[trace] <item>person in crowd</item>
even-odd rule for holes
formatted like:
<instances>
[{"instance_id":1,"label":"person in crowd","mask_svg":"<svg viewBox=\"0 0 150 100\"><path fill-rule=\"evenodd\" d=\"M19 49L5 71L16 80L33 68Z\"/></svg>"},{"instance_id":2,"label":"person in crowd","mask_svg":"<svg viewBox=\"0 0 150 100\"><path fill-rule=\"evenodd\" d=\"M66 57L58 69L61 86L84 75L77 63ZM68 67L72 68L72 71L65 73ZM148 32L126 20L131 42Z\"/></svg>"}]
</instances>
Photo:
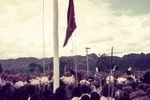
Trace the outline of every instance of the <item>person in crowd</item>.
<instances>
[{"instance_id":1,"label":"person in crowd","mask_svg":"<svg viewBox=\"0 0 150 100\"><path fill-rule=\"evenodd\" d=\"M92 86L91 84L92 91L94 91L98 93L100 96L99 92L100 94L101 88L100 83L96 81L94 81Z\"/></svg>"},{"instance_id":2,"label":"person in crowd","mask_svg":"<svg viewBox=\"0 0 150 100\"><path fill-rule=\"evenodd\" d=\"M50 100L50 97L53 93L52 89L48 88L46 88L43 92L42 94L41 92L42 100Z\"/></svg>"},{"instance_id":3,"label":"person in crowd","mask_svg":"<svg viewBox=\"0 0 150 100\"><path fill-rule=\"evenodd\" d=\"M90 96L91 94L91 100L100 100L100 95L96 92L91 92Z\"/></svg>"},{"instance_id":4,"label":"person in crowd","mask_svg":"<svg viewBox=\"0 0 150 100\"><path fill-rule=\"evenodd\" d=\"M130 97L127 91L119 90L121 91L116 91L115 98L115 100L130 100Z\"/></svg>"},{"instance_id":5,"label":"person in crowd","mask_svg":"<svg viewBox=\"0 0 150 100\"><path fill-rule=\"evenodd\" d=\"M86 85L82 85L81 88L82 95L87 94L89 95L91 92L91 88L90 87Z\"/></svg>"},{"instance_id":6,"label":"person in crowd","mask_svg":"<svg viewBox=\"0 0 150 100\"><path fill-rule=\"evenodd\" d=\"M148 72L147 70L143 76L142 80L144 87L144 89L150 88L150 70L148 70Z\"/></svg>"},{"instance_id":7,"label":"person in crowd","mask_svg":"<svg viewBox=\"0 0 150 100\"><path fill-rule=\"evenodd\" d=\"M133 83L132 85L131 83L131 86L133 90L133 92L128 95L130 95L130 99L133 100L150 100L150 99L147 95L146 92L145 92L139 88L137 83Z\"/></svg>"},{"instance_id":8,"label":"person in crowd","mask_svg":"<svg viewBox=\"0 0 150 100\"><path fill-rule=\"evenodd\" d=\"M40 96L40 94L35 94L37 95L33 95L30 99L31 100L42 100Z\"/></svg>"},{"instance_id":9,"label":"person in crowd","mask_svg":"<svg viewBox=\"0 0 150 100\"><path fill-rule=\"evenodd\" d=\"M0 91L0 100L13 100L15 95L15 88L9 83L5 83L7 84L3 86Z\"/></svg>"},{"instance_id":10,"label":"person in crowd","mask_svg":"<svg viewBox=\"0 0 150 100\"><path fill-rule=\"evenodd\" d=\"M81 95L81 88L79 87L75 87L72 92L72 99L70 100L79 100L79 99Z\"/></svg>"},{"instance_id":11,"label":"person in crowd","mask_svg":"<svg viewBox=\"0 0 150 100\"><path fill-rule=\"evenodd\" d=\"M88 77L90 78L85 80L85 79L78 83L79 85L66 84L65 81L60 80L60 87L56 89L55 93L51 92L53 91L52 83L53 84L52 80L48 80L47 77L39 77L28 79L29 82L23 80L19 80L23 78L18 78L11 75L9 75L1 74L0 81L0 100L109 100L150 100L150 71L146 71L142 78L136 77L132 77L133 72L132 71L130 67L126 75L129 77L122 76L118 77L116 80L113 76L107 78L107 75L102 78L99 80L92 77ZM70 81L74 78L70 78L68 77L64 79L68 79L67 83L69 82L74 83L74 81ZM122 81L114 81L120 79ZM24 76L19 76L22 77Z\"/></svg>"},{"instance_id":12,"label":"person in crowd","mask_svg":"<svg viewBox=\"0 0 150 100\"><path fill-rule=\"evenodd\" d=\"M83 95L82 95L80 100L90 100L90 99L89 95L85 94Z\"/></svg>"},{"instance_id":13,"label":"person in crowd","mask_svg":"<svg viewBox=\"0 0 150 100\"><path fill-rule=\"evenodd\" d=\"M100 99L101 100L116 100L114 98L115 90L114 92L111 86L108 85L110 84L105 84L103 88L102 86L101 96L102 95ZM111 95L113 92L113 97L111 97Z\"/></svg>"},{"instance_id":14,"label":"person in crowd","mask_svg":"<svg viewBox=\"0 0 150 100\"><path fill-rule=\"evenodd\" d=\"M149 98L150 98L150 88L148 88L147 90L146 88L146 93Z\"/></svg>"},{"instance_id":15,"label":"person in crowd","mask_svg":"<svg viewBox=\"0 0 150 100\"><path fill-rule=\"evenodd\" d=\"M57 88L55 93L54 96L54 100L67 100L67 96L66 91L64 87L60 87L58 88Z\"/></svg>"}]
</instances>

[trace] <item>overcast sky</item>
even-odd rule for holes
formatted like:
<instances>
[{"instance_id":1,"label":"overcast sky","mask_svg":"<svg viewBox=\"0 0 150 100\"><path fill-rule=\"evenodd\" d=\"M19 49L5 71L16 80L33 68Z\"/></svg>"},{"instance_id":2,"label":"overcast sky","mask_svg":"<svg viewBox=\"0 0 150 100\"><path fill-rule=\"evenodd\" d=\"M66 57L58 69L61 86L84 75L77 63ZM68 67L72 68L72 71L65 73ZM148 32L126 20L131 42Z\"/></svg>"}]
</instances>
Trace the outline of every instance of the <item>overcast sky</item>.
<instances>
[{"instance_id":1,"label":"overcast sky","mask_svg":"<svg viewBox=\"0 0 150 100\"><path fill-rule=\"evenodd\" d=\"M72 54L71 50L73 49L76 54L80 55L85 55L85 47L90 47L89 53L103 54L102 53L110 54L110 49L113 45L114 49L114 55L121 56L125 54L132 53L139 53L141 52L148 53L150 49L150 27L149 29L150 23L150 0L74 0L75 6L75 11L77 27L72 37L65 48L63 48L63 42L65 37L66 23L66 16L67 12L68 0L59 0L59 36L60 56L67 56ZM43 0L0 0L0 58L2 59L24 57L36 57L40 58L43 57L43 33L42 4ZM46 57L53 57L53 17L53 0L45 0L45 31Z\"/></svg>"}]
</instances>

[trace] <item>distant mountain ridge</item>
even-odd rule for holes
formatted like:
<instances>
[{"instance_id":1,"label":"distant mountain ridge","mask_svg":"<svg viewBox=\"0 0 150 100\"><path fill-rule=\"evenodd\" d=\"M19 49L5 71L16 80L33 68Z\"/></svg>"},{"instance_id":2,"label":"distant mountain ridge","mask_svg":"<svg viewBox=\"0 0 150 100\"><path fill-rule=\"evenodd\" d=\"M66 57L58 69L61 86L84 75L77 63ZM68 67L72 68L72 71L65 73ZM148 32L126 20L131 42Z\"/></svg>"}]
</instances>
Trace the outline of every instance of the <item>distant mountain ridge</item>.
<instances>
[{"instance_id":1,"label":"distant mountain ridge","mask_svg":"<svg viewBox=\"0 0 150 100\"><path fill-rule=\"evenodd\" d=\"M0 60L1 66L2 64L3 72L14 74L19 73L27 73L34 70L36 71L39 69L34 69L34 65L36 68L37 66L42 68L40 70L39 72L42 72L43 64L44 61L45 63L46 70L47 72L51 70L52 72L53 65L52 56L51 58L39 59L31 57L24 57L26 58L21 58L4 60ZM116 65L119 66L121 71L125 71L128 67L132 67L136 70L141 70L150 69L150 53L146 54L142 53L140 54L136 54L132 53L132 54L125 55L122 57L113 56L112 59L112 65ZM78 55L79 56L60 57L60 69L62 73L64 69L64 68L71 69L73 69L75 66L74 61L75 63L76 61L78 70L86 70L87 63L86 58L86 56L82 56ZM89 54L89 63L90 71L93 72L95 71L95 67L97 67L102 71L106 71L110 68L111 62L111 57L104 54L98 56L95 54ZM33 70L30 69L32 68Z\"/></svg>"}]
</instances>

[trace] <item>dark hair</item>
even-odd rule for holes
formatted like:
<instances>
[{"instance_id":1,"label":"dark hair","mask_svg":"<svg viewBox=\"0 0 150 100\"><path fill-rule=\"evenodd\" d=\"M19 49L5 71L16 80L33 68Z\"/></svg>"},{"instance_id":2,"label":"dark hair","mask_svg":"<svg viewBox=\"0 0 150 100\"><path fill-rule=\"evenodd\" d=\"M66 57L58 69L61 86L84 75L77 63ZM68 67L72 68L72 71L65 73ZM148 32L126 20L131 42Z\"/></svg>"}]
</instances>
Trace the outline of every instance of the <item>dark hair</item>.
<instances>
[{"instance_id":1,"label":"dark hair","mask_svg":"<svg viewBox=\"0 0 150 100\"><path fill-rule=\"evenodd\" d=\"M79 87L75 87L72 92L72 97L80 97L81 95L81 88Z\"/></svg>"},{"instance_id":2,"label":"dark hair","mask_svg":"<svg viewBox=\"0 0 150 100\"><path fill-rule=\"evenodd\" d=\"M4 100L6 99L6 100L12 100L14 96L15 91L14 91L14 87L11 84L8 83L1 88L0 90L0 97L4 98ZM0 99L1 99L1 98ZM2 100L3 100L3 99Z\"/></svg>"},{"instance_id":3,"label":"dark hair","mask_svg":"<svg viewBox=\"0 0 150 100\"><path fill-rule=\"evenodd\" d=\"M74 70L72 69L71 68L70 73L71 75L75 75L76 74Z\"/></svg>"},{"instance_id":4,"label":"dark hair","mask_svg":"<svg viewBox=\"0 0 150 100\"><path fill-rule=\"evenodd\" d=\"M135 90L138 86L139 85L135 82L134 82L130 84L133 90Z\"/></svg>"},{"instance_id":5,"label":"dark hair","mask_svg":"<svg viewBox=\"0 0 150 100\"><path fill-rule=\"evenodd\" d=\"M150 82L150 71L149 71L145 72L145 74L143 76L143 82L147 84L149 84Z\"/></svg>"},{"instance_id":6,"label":"dark hair","mask_svg":"<svg viewBox=\"0 0 150 100\"><path fill-rule=\"evenodd\" d=\"M131 77L127 77L127 85L132 85L130 84L134 83L134 79Z\"/></svg>"},{"instance_id":7,"label":"dark hair","mask_svg":"<svg viewBox=\"0 0 150 100\"><path fill-rule=\"evenodd\" d=\"M96 81L94 84L94 85L97 90L100 86L99 82Z\"/></svg>"},{"instance_id":8,"label":"dark hair","mask_svg":"<svg viewBox=\"0 0 150 100\"><path fill-rule=\"evenodd\" d=\"M40 96L40 94L35 94L37 95L33 95L30 100L42 100Z\"/></svg>"},{"instance_id":9,"label":"dark hair","mask_svg":"<svg viewBox=\"0 0 150 100\"><path fill-rule=\"evenodd\" d=\"M67 98L67 96L66 91L64 87L60 87L56 89L55 96L55 100L66 100Z\"/></svg>"},{"instance_id":10,"label":"dark hair","mask_svg":"<svg viewBox=\"0 0 150 100\"><path fill-rule=\"evenodd\" d=\"M100 100L100 95L96 92L91 92L91 100Z\"/></svg>"},{"instance_id":11,"label":"dark hair","mask_svg":"<svg viewBox=\"0 0 150 100\"><path fill-rule=\"evenodd\" d=\"M133 72L132 71L128 71L127 69L126 74L129 75L133 74Z\"/></svg>"},{"instance_id":12,"label":"dark hair","mask_svg":"<svg viewBox=\"0 0 150 100\"><path fill-rule=\"evenodd\" d=\"M54 93L53 92L52 90L47 88L42 94L42 95L44 99L45 100L49 100L50 96Z\"/></svg>"},{"instance_id":13,"label":"dark hair","mask_svg":"<svg viewBox=\"0 0 150 100\"><path fill-rule=\"evenodd\" d=\"M89 86L85 85L81 86L81 88L82 94L87 93L89 94L91 92L91 88Z\"/></svg>"},{"instance_id":14,"label":"dark hair","mask_svg":"<svg viewBox=\"0 0 150 100\"><path fill-rule=\"evenodd\" d=\"M0 73L2 73L3 69L1 63L0 64Z\"/></svg>"},{"instance_id":15,"label":"dark hair","mask_svg":"<svg viewBox=\"0 0 150 100\"><path fill-rule=\"evenodd\" d=\"M90 97L87 95L83 95L80 100L90 100Z\"/></svg>"},{"instance_id":16,"label":"dark hair","mask_svg":"<svg viewBox=\"0 0 150 100\"><path fill-rule=\"evenodd\" d=\"M31 96L36 94L37 90L37 88L33 85L27 85L29 86L25 86L27 93Z\"/></svg>"}]
</instances>

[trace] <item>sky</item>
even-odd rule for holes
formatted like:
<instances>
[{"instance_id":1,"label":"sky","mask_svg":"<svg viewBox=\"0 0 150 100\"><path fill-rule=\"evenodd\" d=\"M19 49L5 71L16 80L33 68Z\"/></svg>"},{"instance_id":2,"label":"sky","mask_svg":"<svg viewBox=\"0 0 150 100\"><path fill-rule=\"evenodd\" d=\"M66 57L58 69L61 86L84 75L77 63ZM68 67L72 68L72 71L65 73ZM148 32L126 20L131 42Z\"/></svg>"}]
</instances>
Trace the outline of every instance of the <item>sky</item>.
<instances>
[{"instance_id":1,"label":"sky","mask_svg":"<svg viewBox=\"0 0 150 100\"><path fill-rule=\"evenodd\" d=\"M67 45L64 49L63 44L65 38L66 32L65 34L67 22L67 12L68 0L59 0L59 56L71 56L76 54L79 55L85 55L85 47L90 47L89 53L103 54L104 53L110 55L110 50L113 45L114 49L114 55L118 56L122 56L126 54L133 53L142 53L140 52L148 53L150 49L150 27L149 29L150 23L150 0L74 0L75 10L75 15L77 27ZM42 58L44 57L43 40L43 0L0 0L0 58L3 59L23 57L33 57ZM45 50L46 57L53 57L53 0L44 0L44 12Z\"/></svg>"}]
</instances>

